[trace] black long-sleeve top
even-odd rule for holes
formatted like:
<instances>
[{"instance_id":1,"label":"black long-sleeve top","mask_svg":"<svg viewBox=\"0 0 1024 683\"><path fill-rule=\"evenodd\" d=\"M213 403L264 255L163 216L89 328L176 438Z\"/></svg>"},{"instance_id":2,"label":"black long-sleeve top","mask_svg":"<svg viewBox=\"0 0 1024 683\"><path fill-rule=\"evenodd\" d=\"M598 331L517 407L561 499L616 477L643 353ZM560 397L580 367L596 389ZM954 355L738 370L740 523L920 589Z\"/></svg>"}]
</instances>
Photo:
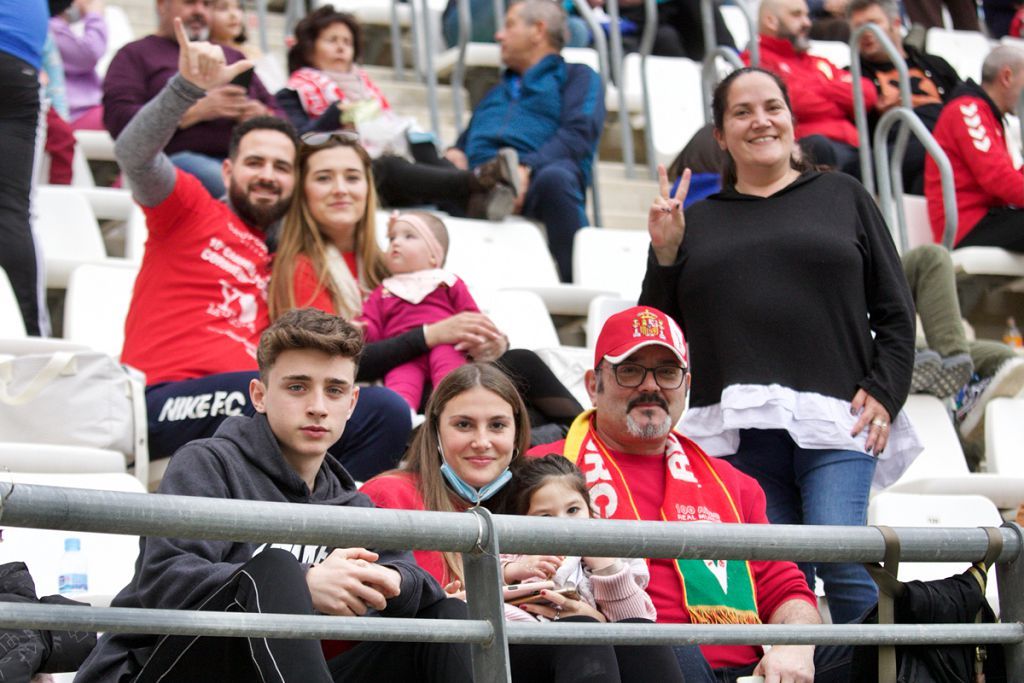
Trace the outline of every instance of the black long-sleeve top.
<instances>
[{"instance_id":1,"label":"black long-sleeve top","mask_svg":"<svg viewBox=\"0 0 1024 683\"><path fill-rule=\"evenodd\" d=\"M692 408L719 404L723 389L735 384L781 385L799 392L811 392L849 402L862 387L895 418L908 394L914 355L914 312L912 299L892 239L870 194L854 179L843 174L808 172L769 198L744 195L730 187L686 209L686 233L674 265L659 267L652 251L639 303L661 309L679 322L688 341L692 371Z\"/></svg>"}]
</instances>

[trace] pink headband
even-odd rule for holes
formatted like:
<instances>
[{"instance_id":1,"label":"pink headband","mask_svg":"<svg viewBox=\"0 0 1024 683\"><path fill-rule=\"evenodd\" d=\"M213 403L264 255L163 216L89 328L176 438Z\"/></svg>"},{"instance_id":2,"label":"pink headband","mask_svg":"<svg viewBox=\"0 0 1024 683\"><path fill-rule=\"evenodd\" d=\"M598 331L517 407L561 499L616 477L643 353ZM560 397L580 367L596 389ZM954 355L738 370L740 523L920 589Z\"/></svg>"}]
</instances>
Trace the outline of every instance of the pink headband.
<instances>
[{"instance_id":1,"label":"pink headband","mask_svg":"<svg viewBox=\"0 0 1024 683\"><path fill-rule=\"evenodd\" d=\"M424 220L413 214L395 212L390 215L389 222L389 228L394 226L397 222L403 222L411 226L416 233L426 243L430 256L434 259L436 267L440 268L444 262L444 251L440 243L430 228Z\"/></svg>"}]
</instances>

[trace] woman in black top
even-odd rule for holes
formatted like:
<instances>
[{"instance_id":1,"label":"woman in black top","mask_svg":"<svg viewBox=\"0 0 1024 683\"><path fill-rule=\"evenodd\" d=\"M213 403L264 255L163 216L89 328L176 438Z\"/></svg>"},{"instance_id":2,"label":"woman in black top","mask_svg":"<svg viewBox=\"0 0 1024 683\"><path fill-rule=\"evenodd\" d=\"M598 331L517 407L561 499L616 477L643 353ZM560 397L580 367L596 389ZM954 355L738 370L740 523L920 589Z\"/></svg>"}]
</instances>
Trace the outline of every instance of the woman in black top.
<instances>
[{"instance_id":1,"label":"woman in black top","mask_svg":"<svg viewBox=\"0 0 1024 683\"><path fill-rule=\"evenodd\" d=\"M712 455L727 456L732 464L757 479L766 493L772 523L865 524L870 486L893 482L922 448L908 422L899 412L909 390L914 350L914 309L896 251L885 224L870 195L851 176L807 170L795 159L794 122L785 86L776 75L753 67L734 72L717 87L713 104L715 138L729 157L721 191L681 212L690 173L686 172L674 197L669 194L667 177L661 172L661 194L652 205L649 221L652 249L640 303L658 307L677 319L689 340L693 373L691 403L682 428ZM804 567L812 588L815 569L824 582L834 623L850 622L876 601L876 588L862 567L850 564L825 564Z\"/></svg>"}]
</instances>

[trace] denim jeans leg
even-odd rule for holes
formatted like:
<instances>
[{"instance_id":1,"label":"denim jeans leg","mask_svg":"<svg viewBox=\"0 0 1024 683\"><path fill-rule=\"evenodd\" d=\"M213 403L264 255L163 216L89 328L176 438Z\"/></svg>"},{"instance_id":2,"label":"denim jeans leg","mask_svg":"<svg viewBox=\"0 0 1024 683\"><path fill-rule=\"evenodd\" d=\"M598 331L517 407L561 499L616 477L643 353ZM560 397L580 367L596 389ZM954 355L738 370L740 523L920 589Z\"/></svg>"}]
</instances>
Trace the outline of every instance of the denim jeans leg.
<instances>
[{"instance_id":1,"label":"denim jeans leg","mask_svg":"<svg viewBox=\"0 0 1024 683\"><path fill-rule=\"evenodd\" d=\"M877 461L873 456L861 451L804 449L797 447L794 455L795 473L803 504L803 524L860 526L866 524L869 492ZM877 588L863 566L858 563L816 563L815 570L823 581L833 623L849 623L855 621L867 609L877 603Z\"/></svg>"},{"instance_id":2,"label":"denim jeans leg","mask_svg":"<svg viewBox=\"0 0 1024 683\"><path fill-rule=\"evenodd\" d=\"M206 155L193 152L184 151L170 155L170 159L175 166L195 176L215 199L219 199L226 194L226 190L221 171L224 160Z\"/></svg>"},{"instance_id":3,"label":"denim jeans leg","mask_svg":"<svg viewBox=\"0 0 1024 683\"><path fill-rule=\"evenodd\" d=\"M803 524L803 506L796 481L793 461L795 444L785 429L745 429L740 431L740 443L736 453L726 458L729 463L758 482L766 496L766 514L771 524ZM814 585L814 569L811 563L798 563L812 589Z\"/></svg>"}]
</instances>

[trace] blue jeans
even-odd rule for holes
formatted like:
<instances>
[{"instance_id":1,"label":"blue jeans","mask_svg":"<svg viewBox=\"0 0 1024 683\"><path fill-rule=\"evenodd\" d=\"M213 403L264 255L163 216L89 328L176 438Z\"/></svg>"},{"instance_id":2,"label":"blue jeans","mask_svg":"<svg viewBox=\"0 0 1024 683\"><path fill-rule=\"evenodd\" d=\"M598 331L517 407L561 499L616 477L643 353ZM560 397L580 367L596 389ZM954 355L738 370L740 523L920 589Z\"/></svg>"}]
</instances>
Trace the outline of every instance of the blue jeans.
<instances>
[{"instance_id":1,"label":"blue jeans","mask_svg":"<svg viewBox=\"0 0 1024 683\"><path fill-rule=\"evenodd\" d=\"M215 199L219 199L226 194L226 190L221 172L223 163L223 159L188 151L173 153L169 158L176 167L195 176Z\"/></svg>"},{"instance_id":2,"label":"blue jeans","mask_svg":"<svg viewBox=\"0 0 1024 683\"><path fill-rule=\"evenodd\" d=\"M785 430L749 430L742 430L738 452L726 458L729 463L758 481L766 494L768 519L775 524L862 525L866 523L869 491L876 464L875 458L861 451L806 449L799 447ZM877 602L877 588L862 565L853 563L800 563L813 590L815 573L822 578L833 623L851 623Z\"/></svg>"}]
</instances>

